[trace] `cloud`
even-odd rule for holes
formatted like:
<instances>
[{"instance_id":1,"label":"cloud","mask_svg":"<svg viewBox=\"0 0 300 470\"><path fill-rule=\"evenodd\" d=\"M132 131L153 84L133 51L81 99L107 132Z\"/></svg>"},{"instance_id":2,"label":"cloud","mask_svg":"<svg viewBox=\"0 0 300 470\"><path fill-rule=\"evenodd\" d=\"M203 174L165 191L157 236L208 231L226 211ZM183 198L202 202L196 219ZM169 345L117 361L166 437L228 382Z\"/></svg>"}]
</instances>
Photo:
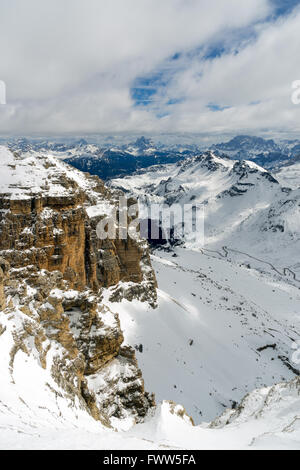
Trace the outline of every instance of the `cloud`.
<instances>
[{"instance_id":1,"label":"cloud","mask_svg":"<svg viewBox=\"0 0 300 470\"><path fill-rule=\"evenodd\" d=\"M299 69L296 58L300 47L300 38L298 33L300 25L300 8L296 8L293 13L284 18L280 18L273 22L259 25L257 29L257 37L241 48L238 53L234 47L230 53L203 62L195 61L177 77L173 90L169 89L171 93L185 97L172 116L177 121L176 126L187 130L189 126L188 122L193 123L193 131L198 126L203 132L231 132L268 129L274 132L281 132L292 133L300 131L300 108L291 103L292 87L292 82L299 77ZM213 114L204 110L209 103L213 103L220 111Z\"/></svg>"},{"instance_id":2,"label":"cloud","mask_svg":"<svg viewBox=\"0 0 300 470\"><path fill-rule=\"evenodd\" d=\"M297 57L300 20L299 11L274 21L278 5L268 0L189 0L78 0L1 0L0 35L1 79L7 83L7 105L0 108L0 125L2 132L25 134L117 132L168 132L172 131L205 132L224 132L247 128L278 126L281 120L284 127L289 129L296 114L300 109L291 106L289 95L292 81L298 79ZM145 77L150 77L149 87L153 86L152 79L159 74L162 79L155 82L147 100L140 107L132 90L140 84L145 88Z\"/></svg>"}]
</instances>

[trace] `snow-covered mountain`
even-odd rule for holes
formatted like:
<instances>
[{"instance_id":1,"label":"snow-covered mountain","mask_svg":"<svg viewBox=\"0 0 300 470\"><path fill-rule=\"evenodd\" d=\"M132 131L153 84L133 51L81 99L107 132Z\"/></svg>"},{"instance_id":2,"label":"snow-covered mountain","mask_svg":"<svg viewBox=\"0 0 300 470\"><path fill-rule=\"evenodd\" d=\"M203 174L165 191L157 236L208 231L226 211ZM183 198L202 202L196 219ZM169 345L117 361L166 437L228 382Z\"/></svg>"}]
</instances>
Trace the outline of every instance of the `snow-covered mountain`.
<instances>
[{"instance_id":1,"label":"snow-covered mountain","mask_svg":"<svg viewBox=\"0 0 300 470\"><path fill-rule=\"evenodd\" d=\"M146 168L155 164L169 163L173 163L195 154L195 149L188 147L180 146L166 147L161 144L156 144L150 139L143 137L139 137L136 141L126 144L118 144L120 145L90 143L83 139L58 142L46 140L33 140L25 138L17 139L8 143L10 150L29 154L37 152L43 153L45 156L50 152L58 158L63 160L80 170L96 175L105 180L115 177L128 175L140 168Z\"/></svg>"},{"instance_id":2,"label":"snow-covered mountain","mask_svg":"<svg viewBox=\"0 0 300 470\"><path fill-rule=\"evenodd\" d=\"M296 275L299 198L298 190L284 189L270 173L252 162L239 162L221 158L210 152L167 165L159 165L114 182L108 190L99 179L81 173L50 154L30 151L14 153L2 147L0 153L1 248L0 257L0 363L1 377L0 402L1 448L148 448L299 448L299 389L297 351L300 336L299 305L299 286ZM116 206L119 187L149 203L153 202L204 204L207 216L206 247L201 247L182 239L183 245L167 250L155 250L150 260L145 242L98 242L94 232L97 223ZM156 393L157 406L146 390ZM156 292L153 268L156 274L158 288Z\"/></svg>"},{"instance_id":3,"label":"snow-covered mountain","mask_svg":"<svg viewBox=\"0 0 300 470\"><path fill-rule=\"evenodd\" d=\"M153 165L158 164L173 163L182 160L188 156L193 155L193 151L185 148L175 149L166 148L162 146L157 146L149 139L142 137L127 145L117 146L101 149L91 154L83 149L79 152L75 151L71 156L64 160L81 171L87 171L100 177L105 180L118 176L122 177L132 173L141 168L147 168Z\"/></svg>"},{"instance_id":4,"label":"snow-covered mountain","mask_svg":"<svg viewBox=\"0 0 300 470\"><path fill-rule=\"evenodd\" d=\"M223 247L248 254L274 264L281 272L285 267L299 272L299 262L295 256L299 251L299 236L300 232L299 215L300 192L296 190L282 186L278 182L270 173L253 162L247 161L235 161L217 156L212 152L206 152L198 156L190 158L176 164L156 166L122 179L116 179L111 182L112 187L118 187L139 198L140 202L148 205L152 203L181 204L192 204L199 207L204 207L205 219L205 248L222 252L219 256L227 256L229 251L222 251ZM186 246L193 248L202 248L196 244L185 239ZM235 256L233 250L229 256ZM248 258L241 253L241 258Z\"/></svg>"},{"instance_id":5,"label":"snow-covered mountain","mask_svg":"<svg viewBox=\"0 0 300 470\"><path fill-rule=\"evenodd\" d=\"M216 144L212 146L213 149L220 150L232 155L240 157L242 152L248 152L254 156L261 153L270 152L274 152L280 150L280 146L273 141L272 139L268 140L259 137L243 135L239 135L227 142L223 143Z\"/></svg>"},{"instance_id":6,"label":"snow-covered mountain","mask_svg":"<svg viewBox=\"0 0 300 470\"><path fill-rule=\"evenodd\" d=\"M207 148L206 144L178 143L162 136L162 143L158 138L154 140L141 136L130 142L123 139L117 141L113 136L100 139L96 136L92 138L73 138L65 139L59 138L55 140L31 138L20 138L9 140L7 144L11 150L24 153L40 151L46 155L50 152L58 158L63 159L78 169L96 175L105 180L129 175L140 169L146 168L158 164L174 163L199 154ZM260 137L242 135L235 137L228 142L213 144L210 148L215 154L224 157L228 157L234 160L251 160L268 169L277 169L286 164L296 161L300 154L300 140L292 140L275 141L271 139L267 140Z\"/></svg>"},{"instance_id":7,"label":"snow-covered mountain","mask_svg":"<svg viewBox=\"0 0 300 470\"><path fill-rule=\"evenodd\" d=\"M274 168L300 155L300 144L299 140L285 140L276 142L272 139L267 140L260 137L243 135L239 135L227 142L212 145L211 150L222 156L223 155L227 155L234 159L243 160L252 160L261 165L267 168Z\"/></svg>"}]
</instances>

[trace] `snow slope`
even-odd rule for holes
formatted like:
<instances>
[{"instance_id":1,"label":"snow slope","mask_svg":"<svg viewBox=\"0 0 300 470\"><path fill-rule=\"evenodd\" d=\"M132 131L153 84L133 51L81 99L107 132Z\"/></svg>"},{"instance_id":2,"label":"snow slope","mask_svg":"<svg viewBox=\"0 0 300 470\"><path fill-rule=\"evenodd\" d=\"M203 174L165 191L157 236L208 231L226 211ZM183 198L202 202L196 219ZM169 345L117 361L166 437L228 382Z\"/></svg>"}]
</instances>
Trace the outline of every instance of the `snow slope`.
<instances>
[{"instance_id":1,"label":"snow slope","mask_svg":"<svg viewBox=\"0 0 300 470\"><path fill-rule=\"evenodd\" d=\"M275 176L282 186L285 186L294 189L296 189L300 187L300 162L297 162L292 164L283 166L277 171L275 172Z\"/></svg>"},{"instance_id":2,"label":"snow slope","mask_svg":"<svg viewBox=\"0 0 300 470\"><path fill-rule=\"evenodd\" d=\"M150 172L114 182L114 186L127 185L127 190L138 195L151 194L149 200L185 203L191 200L206 204L208 214L207 249L197 251L182 247L169 251L156 251L152 259L159 285L158 308L154 310L145 302L122 300L119 304L108 301L114 288L103 291L103 300L113 312L119 313L126 342L136 347L138 359L148 390L156 392L158 402L168 399L183 405L198 425L194 427L181 406L162 401L143 423L123 431L115 431L92 419L79 401L72 401L52 378L49 368L43 369L37 355L18 350L12 368L10 351L23 314L17 309L8 316L1 311L0 346L1 385L0 390L0 448L25 449L31 448L82 449L177 449L300 448L300 379L294 379L298 365L293 362L294 345L299 341L299 287L295 279L277 271L265 262L270 259L282 267L297 264L298 209L299 191L284 191L268 172L252 163L235 163L209 153L178 164L153 168ZM31 161L31 155L17 162L0 147L0 162L8 163L8 169L2 174L0 191L17 198L25 194L54 192L62 196L69 196L68 188L55 183L55 171L83 185L85 181L80 172L71 170L62 161L54 171L52 156ZM258 269L259 261L231 250L250 248L252 254L265 257ZM48 352L49 357L60 355L59 345L52 343ZM33 186L30 168L32 163L39 176ZM285 232L271 230L283 224ZM241 405L236 404L248 393ZM95 204L102 204L100 195Z\"/></svg>"},{"instance_id":3,"label":"snow slope","mask_svg":"<svg viewBox=\"0 0 300 470\"><path fill-rule=\"evenodd\" d=\"M205 241L204 248L219 251L225 247L242 252L239 259L250 261L249 255L257 258L263 262L270 263L284 275L284 269L288 268L299 277L300 261L295 254L300 253L300 190L292 190L281 186L271 174L253 162L243 161L235 162L226 158L220 158L210 151L200 155L172 165L155 166L145 171L144 170L126 178L113 180L111 185L122 189L138 198L141 204L166 204L170 206L174 204L192 204L199 208L204 208L205 220ZM193 249L203 248L203 244L193 240L190 233L185 233L184 244ZM187 216L187 220L191 218L191 211Z\"/></svg>"},{"instance_id":4,"label":"snow slope","mask_svg":"<svg viewBox=\"0 0 300 470\"><path fill-rule=\"evenodd\" d=\"M293 343L300 340L299 289L255 270L235 266L223 260L177 247L174 258L171 252L156 251L152 259L159 284L158 309L153 310L136 302L131 303L124 301L120 304L108 304L111 310L119 312L122 327L125 333L125 340L131 345L137 347L137 356L148 389L155 392L159 400L169 399L182 404L197 423L214 419L226 407L231 407L247 393L256 388L274 384L295 377L289 365L297 367L291 360Z\"/></svg>"},{"instance_id":5,"label":"snow slope","mask_svg":"<svg viewBox=\"0 0 300 470\"><path fill-rule=\"evenodd\" d=\"M181 406L165 402L161 404L146 418L145 422L123 432L106 428L94 420L76 404L68 403L52 380L48 370L43 371L35 358L30 357L21 350L17 356L17 362L14 366L14 377L4 374L1 378L3 384L0 389L0 449L90 449L101 450L158 449L162 450L175 449L244 449L248 448L269 449L300 449L300 386L299 379L253 392L247 396L236 410L226 410L222 416L210 424L203 423L195 428ZM0 342L1 371L9 371L6 343ZM51 384L56 388L56 395L50 390ZM32 385L28 388L28 374L30 375ZM31 393L33 383L35 392Z\"/></svg>"},{"instance_id":6,"label":"snow slope","mask_svg":"<svg viewBox=\"0 0 300 470\"><path fill-rule=\"evenodd\" d=\"M77 184L81 190L87 193L103 211L109 213L111 209L109 202L98 192L92 191L97 184L96 179L93 183L91 179L86 178L85 174L71 167L58 159L50 153L45 154L33 152L21 155L11 152L6 146L0 146L0 194L5 194L14 200L30 198L34 196L68 197L74 195L74 186L70 184L70 180Z\"/></svg>"},{"instance_id":7,"label":"snow slope","mask_svg":"<svg viewBox=\"0 0 300 470\"><path fill-rule=\"evenodd\" d=\"M224 415L210 425L204 423L194 428L181 406L165 402L159 405L154 412L147 417L144 423L136 426L124 432L109 429L94 420L81 408L79 403L70 403L53 381L48 370L43 370L35 357L30 357L21 350L16 357L13 378L10 374L8 348L5 341L0 341L0 350L1 385L0 392L0 449L92 449L99 450L158 449L162 450L175 449L228 449L265 448L300 449L299 411L300 407L300 386L299 379L288 384L282 384L275 387L256 391L250 394L236 411L227 410ZM30 374L30 388L27 382ZM7 340L10 332L6 331ZM52 385L56 391L51 390Z\"/></svg>"}]
</instances>

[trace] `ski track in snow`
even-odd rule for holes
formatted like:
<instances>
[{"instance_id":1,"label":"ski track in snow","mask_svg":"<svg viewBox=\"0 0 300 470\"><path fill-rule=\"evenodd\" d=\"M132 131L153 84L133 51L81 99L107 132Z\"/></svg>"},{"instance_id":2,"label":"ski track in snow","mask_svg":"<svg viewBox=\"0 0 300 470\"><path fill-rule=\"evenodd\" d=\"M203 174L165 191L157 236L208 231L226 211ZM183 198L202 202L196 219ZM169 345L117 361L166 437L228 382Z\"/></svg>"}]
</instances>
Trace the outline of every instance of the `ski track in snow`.
<instances>
[{"instance_id":1,"label":"ski track in snow","mask_svg":"<svg viewBox=\"0 0 300 470\"><path fill-rule=\"evenodd\" d=\"M217 254L220 258L227 259L230 261L229 256L229 250L233 253L243 255L247 257L252 260L257 261L269 267L274 271L280 276L286 278L287 282L290 280L290 276L292 276L292 280L296 282L297 284L300 283L300 279L297 278L297 274L289 267L283 267L281 272L271 263L267 261L258 258L248 253L244 252L225 246L222 247L223 253L218 251L205 248L201 248L198 250L204 254L208 253L211 257L211 253Z\"/></svg>"}]
</instances>

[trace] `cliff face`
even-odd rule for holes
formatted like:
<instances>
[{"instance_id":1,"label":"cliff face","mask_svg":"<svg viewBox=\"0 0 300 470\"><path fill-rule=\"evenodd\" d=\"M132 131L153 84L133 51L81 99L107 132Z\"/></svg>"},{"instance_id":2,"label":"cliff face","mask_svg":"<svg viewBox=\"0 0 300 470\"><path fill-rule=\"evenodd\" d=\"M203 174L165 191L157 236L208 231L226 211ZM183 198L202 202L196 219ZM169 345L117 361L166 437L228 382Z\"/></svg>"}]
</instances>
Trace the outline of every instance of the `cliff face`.
<instances>
[{"instance_id":1,"label":"cliff face","mask_svg":"<svg viewBox=\"0 0 300 470\"><path fill-rule=\"evenodd\" d=\"M12 154L6 152L5 157L14 160L10 165L11 171L7 178L14 183L6 184L4 190L13 192L0 194L1 233L0 246L1 255L8 260L12 268L19 268L31 265L50 271L60 271L73 288L82 289L87 285L96 291L101 287L108 287L116 284L120 281L140 283L143 279L141 264L142 259L149 265L147 250L142 240L138 242L129 238L124 240L117 238L113 240L102 240L97 237L96 228L99 221L111 212L118 202L118 193L110 193L97 177L84 176L51 158L45 162L45 158L23 160ZM34 179L35 166L42 167L43 179L38 188ZM14 182L16 176L25 178L29 167L32 172L27 183L21 179ZM18 175L18 166L24 170ZM152 283L155 284L155 279L152 275ZM36 192L31 191L31 184L35 184L32 189Z\"/></svg>"},{"instance_id":2,"label":"cliff face","mask_svg":"<svg viewBox=\"0 0 300 470\"><path fill-rule=\"evenodd\" d=\"M108 191L99 179L82 174L51 157L21 156L13 154L4 148L0 148L0 342L5 337L10 347L8 366L13 381L15 356L20 353L35 357L41 367L49 372L57 388L53 393L60 393L72 403L76 402L108 426L112 417L120 419L130 416L135 420L140 420L154 404L154 399L145 392L143 380L136 361L134 351L127 347L122 347L123 337L118 317L101 304L101 296L105 288L115 286L113 300L119 300L124 294L129 298L136 297L154 304L156 299L156 280L150 263L147 245L141 240L102 240L97 237L96 229L98 222L116 207L119 194ZM122 281L122 287L117 286Z\"/></svg>"}]
</instances>

